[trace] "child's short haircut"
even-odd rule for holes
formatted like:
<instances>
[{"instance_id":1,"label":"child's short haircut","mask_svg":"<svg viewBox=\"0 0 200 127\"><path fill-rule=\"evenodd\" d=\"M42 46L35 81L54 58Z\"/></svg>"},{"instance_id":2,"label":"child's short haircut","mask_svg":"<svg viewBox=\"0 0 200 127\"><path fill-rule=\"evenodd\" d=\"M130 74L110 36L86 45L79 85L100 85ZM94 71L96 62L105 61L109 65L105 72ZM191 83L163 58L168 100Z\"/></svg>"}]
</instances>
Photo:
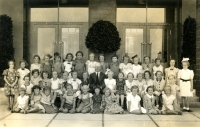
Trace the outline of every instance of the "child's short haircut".
<instances>
[{"instance_id":1,"label":"child's short haircut","mask_svg":"<svg viewBox=\"0 0 200 127\"><path fill-rule=\"evenodd\" d=\"M56 58L60 58L61 60L61 56L59 55L55 55L54 57L54 61Z\"/></svg>"},{"instance_id":2,"label":"child's short haircut","mask_svg":"<svg viewBox=\"0 0 200 127\"><path fill-rule=\"evenodd\" d=\"M123 72L119 72L118 75L121 74L123 75L124 78L124 73Z\"/></svg>"},{"instance_id":3,"label":"child's short haircut","mask_svg":"<svg viewBox=\"0 0 200 127\"><path fill-rule=\"evenodd\" d=\"M169 77L174 77L172 78L176 79L176 76L172 74L171 73L168 77L169 80Z\"/></svg>"},{"instance_id":4,"label":"child's short haircut","mask_svg":"<svg viewBox=\"0 0 200 127\"><path fill-rule=\"evenodd\" d=\"M28 64L25 60L21 60L19 63L20 66L22 64L20 63L25 63L25 67L29 65Z\"/></svg>"},{"instance_id":5,"label":"child's short haircut","mask_svg":"<svg viewBox=\"0 0 200 127\"><path fill-rule=\"evenodd\" d=\"M43 71L41 74L42 79L44 79L43 75L44 73L47 74L47 78L49 78L49 73L47 71Z\"/></svg>"},{"instance_id":6,"label":"child's short haircut","mask_svg":"<svg viewBox=\"0 0 200 127\"><path fill-rule=\"evenodd\" d=\"M37 89L41 90L41 87L39 85L35 85L32 87L32 91L33 93L35 89Z\"/></svg>"},{"instance_id":7,"label":"child's short haircut","mask_svg":"<svg viewBox=\"0 0 200 127\"><path fill-rule=\"evenodd\" d=\"M126 56L123 56L123 61L126 57L129 61L130 59L130 57L128 55L124 55Z\"/></svg>"},{"instance_id":8,"label":"child's short haircut","mask_svg":"<svg viewBox=\"0 0 200 127\"><path fill-rule=\"evenodd\" d=\"M142 73L138 73L137 75L137 79L140 74L143 78L143 74Z\"/></svg>"},{"instance_id":9,"label":"child's short haircut","mask_svg":"<svg viewBox=\"0 0 200 127\"><path fill-rule=\"evenodd\" d=\"M114 56L115 57L118 59L118 55L114 54L115 55L111 56L111 60Z\"/></svg>"},{"instance_id":10,"label":"child's short haircut","mask_svg":"<svg viewBox=\"0 0 200 127\"><path fill-rule=\"evenodd\" d=\"M138 55L136 55L131 58L133 59L138 58L139 59Z\"/></svg>"},{"instance_id":11,"label":"child's short haircut","mask_svg":"<svg viewBox=\"0 0 200 127\"><path fill-rule=\"evenodd\" d=\"M100 60L100 56L103 56L105 61L105 55L103 54L99 54L98 59L99 60Z\"/></svg>"},{"instance_id":12,"label":"child's short haircut","mask_svg":"<svg viewBox=\"0 0 200 127\"><path fill-rule=\"evenodd\" d=\"M155 61L155 63L158 61L162 62L163 61L159 58L156 58Z\"/></svg>"},{"instance_id":13,"label":"child's short haircut","mask_svg":"<svg viewBox=\"0 0 200 127\"><path fill-rule=\"evenodd\" d=\"M15 60L10 60L7 62L9 67L10 62L13 62L14 66L15 64Z\"/></svg>"},{"instance_id":14,"label":"child's short haircut","mask_svg":"<svg viewBox=\"0 0 200 127\"><path fill-rule=\"evenodd\" d=\"M49 54L45 54L43 59L45 59L46 56L50 59L53 57Z\"/></svg>"},{"instance_id":15,"label":"child's short haircut","mask_svg":"<svg viewBox=\"0 0 200 127\"><path fill-rule=\"evenodd\" d=\"M152 86L148 86L146 90L147 93L151 87L152 88L154 93L154 87Z\"/></svg>"},{"instance_id":16,"label":"child's short haircut","mask_svg":"<svg viewBox=\"0 0 200 127\"><path fill-rule=\"evenodd\" d=\"M134 79L134 74L131 72L130 71L127 75L127 79L128 77L128 75L131 74Z\"/></svg>"},{"instance_id":17,"label":"child's short haircut","mask_svg":"<svg viewBox=\"0 0 200 127\"><path fill-rule=\"evenodd\" d=\"M137 89L137 92L139 92L139 90L138 86L135 85L131 87L131 93L133 89Z\"/></svg>"},{"instance_id":18,"label":"child's short haircut","mask_svg":"<svg viewBox=\"0 0 200 127\"><path fill-rule=\"evenodd\" d=\"M147 70L144 72L144 77L145 79L145 74L148 73L150 78L151 76L151 72Z\"/></svg>"},{"instance_id":19,"label":"child's short haircut","mask_svg":"<svg viewBox=\"0 0 200 127\"><path fill-rule=\"evenodd\" d=\"M39 76L39 70L38 69L34 69L32 72L32 74L33 76L35 72L37 72Z\"/></svg>"},{"instance_id":20,"label":"child's short haircut","mask_svg":"<svg viewBox=\"0 0 200 127\"><path fill-rule=\"evenodd\" d=\"M163 72L159 70L157 71L156 71L155 75L156 77L158 72L159 73L160 72L163 77Z\"/></svg>"},{"instance_id":21,"label":"child's short haircut","mask_svg":"<svg viewBox=\"0 0 200 127\"><path fill-rule=\"evenodd\" d=\"M69 75L70 74L66 71L64 71L63 74L66 73Z\"/></svg>"},{"instance_id":22,"label":"child's short haircut","mask_svg":"<svg viewBox=\"0 0 200 127\"><path fill-rule=\"evenodd\" d=\"M43 89L43 93L44 92L47 90L49 90L51 93L51 88L49 86L45 86Z\"/></svg>"},{"instance_id":23,"label":"child's short haircut","mask_svg":"<svg viewBox=\"0 0 200 127\"><path fill-rule=\"evenodd\" d=\"M66 60L68 56L71 55L72 56L72 60L73 60L73 56L74 57L72 53L67 53L66 58L65 56Z\"/></svg>"},{"instance_id":24,"label":"child's short haircut","mask_svg":"<svg viewBox=\"0 0 200 127\"><path fill-rule=\"evenodd\" d=\"M76 57L79 53L83 56L83 52L81 51L77 51L76 53Z\"/></svg>"},{"instance_id":25,"label":"child's short haircut","mask_svg":"<svg viewBox=\"0 0 200 127\"><path fill-rule=\"evenodd\" d=\"M28 77L30 81L30 75L28 74L24 76L23 80L25 80L26 77Z\"/></svg>"},{"instance_id":26,"label":"child's short haircut","mask_svg":"<svg viewBox=\"0 0 200 127\"><path fill-rule=\"evenodd\" d=\"M114 75L113 71L110 70L106 73L112 73L112 75Z\"/></svg>"},{"instance_id":27,"label":"child's short haircut","mask_svg":"<svg viewBox=\"0 0 200 127\"><path fill-rule=\"evenodd\" d=\"M37 56L40 61L40 56L38 55L34 55L33 58L34 60Z\"/></svg>"},{"instance_id":28,"label":"child's short haircut","mask_svg":"<svg viewBox=\"0 0 200 127\"><path fill-rule=\"evenodd\" d=\"M73 86L70 84L66 82L63 82L65 89L66 87L66 90L69 85L73 90Z\"/></svg>"},{"instance_id":29,"label":"child's short haircut","mask_svg":"<svg viewBox=\"0 0 200 127\"><path fill-rule=\"evenodd\" d=\"M74 71L71 72L73 76L73 72L74 73L78 74L78 72L74 70Z\"/></svg>"},{"instance_id":30,"label":"child's short haircut","mask_svg":"<svg viewBox=\"0 0 200 127\"><path fill-rule=\"evenodd\" d=\"M164 88L164 92L165 92L165 88L169 87L171 92L171 86L170 85L166 85Z\"/></svg>"},{"instance_id":31,"label":"child's short haircut","mask_svg":"<svg viewBox=\"0 0 200 127\"><path fill-rule=\"evenodd\" d=\"M87 75L88 77L89 75L87 71L86 72L85 70L82 74L86 73Z\"/></svg>"},{"instance_id":32,"label":"child's short haircut","mask_svg":"<svg viewBox=\"0 0 200 127\"><path fill-rule=\"evenodd\" d=\"M107 87L105 89L104 87L103 93L105 94L106 91L109 91L111 94L111 89Z\"/></svg>"},{"instance_id":33,"label":"child's short haircut","mask_svg":"<svg viewBox=\"0 0 200 127\"><path fill-rule=\"evenodd\" d=\"M150 59L151 61L150 56L146 56L148 55L144 56L143 60L145 61L145 58L149 58L149 61Z\"/></svg>"}]
</instances>

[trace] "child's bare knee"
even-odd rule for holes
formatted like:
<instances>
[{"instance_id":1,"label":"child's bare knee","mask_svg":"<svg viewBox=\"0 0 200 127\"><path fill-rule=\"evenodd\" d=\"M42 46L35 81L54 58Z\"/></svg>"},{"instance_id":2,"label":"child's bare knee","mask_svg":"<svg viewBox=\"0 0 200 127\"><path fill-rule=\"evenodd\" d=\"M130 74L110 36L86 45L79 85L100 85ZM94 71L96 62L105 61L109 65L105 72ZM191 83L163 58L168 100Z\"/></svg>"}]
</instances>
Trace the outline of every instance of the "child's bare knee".
<instances>
[{"instance_id":1,"label":"child's bare knee","mask_svg":"<svg viewBox=\"0 0 200 127\"><path fill-rule=\"evenodd\" d=\"M63 109L63 113L68 113L68 109Z\"/></svg>"}]
</instances>

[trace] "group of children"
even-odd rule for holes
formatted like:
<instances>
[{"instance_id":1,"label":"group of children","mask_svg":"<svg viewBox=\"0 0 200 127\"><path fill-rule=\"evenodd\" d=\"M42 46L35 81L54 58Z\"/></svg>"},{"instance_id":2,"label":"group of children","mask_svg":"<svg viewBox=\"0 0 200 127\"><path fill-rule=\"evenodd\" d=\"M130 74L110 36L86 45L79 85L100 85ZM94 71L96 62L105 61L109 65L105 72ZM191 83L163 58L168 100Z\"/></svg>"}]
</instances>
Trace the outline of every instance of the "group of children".
<instances>
[{"instance_id":1,"label":"group of children","mask_svg":"<svg viewBox=\"0 0 200 127\"><path fill-rule=\"evenodd\" d=\"M181 114L179 99L179 95L182 97L183 111L191 111L189 108L190 99L193 95L193 79L194 75L193 71L188 69L189 65L189 58L183 58L182 63L183 69L181 70L175 67L175 60L171 59L169 68L164 69L161 64L162 60L160 58L156 58L154 64L150 62L150 57L146 56L142 65L138 56L135 56L130 59L128 55L123 56L123 62L119 62L117 54L112 56L112 62L108 64L105 61L105 56L101 53L98 58L99 62L95 61L95 54L91 53L89 56L89 60L85 61L83 59L83 52L77 51L75 60L72 53L68 53L64 62L62 62L59 54L55 54L53 58L53 63L51 56L48 54L44 56L44 62L41 63L40 56L36 55L33 58L35 62L30 65L30 70L26 68L27 64L25 60L20 62L20 68L17 70L14 69L14 61L8 61L9 68L3 71L5 83L5 88L4 86L5 94L8 99L8 109L13 112L30 113L36 112L43 113L55 113L59 111L66 113L103 113L111 114L124 113L125 108L129 113L138 114L144 113L153 114L174 114L176 115ZM90 80L89 75L95 72L95 68L98 63L101 67L101 72L105 73L108 76L104 80L105 87L102 94L101 89L97 84L94 88L94 94L89 92ZM56 99L59 97L61 101L59 106L56 105Z\"/></svg>"}]
</instances>

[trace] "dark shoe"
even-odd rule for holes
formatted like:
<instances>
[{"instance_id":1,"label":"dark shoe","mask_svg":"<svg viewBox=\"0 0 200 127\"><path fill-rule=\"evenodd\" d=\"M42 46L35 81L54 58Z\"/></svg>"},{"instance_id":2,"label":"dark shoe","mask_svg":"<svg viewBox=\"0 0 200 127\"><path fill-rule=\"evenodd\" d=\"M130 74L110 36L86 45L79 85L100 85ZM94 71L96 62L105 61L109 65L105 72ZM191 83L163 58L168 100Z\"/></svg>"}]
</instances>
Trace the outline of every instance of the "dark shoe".
<instances>
[{"instance_id":1,"label":"dark shoe","mask_svg":"<svg viewBox=\"0 0 200 127\"><path fill-rule=\"evenodd\" d=\"M185 110L188 112L193 112L193 111L189 109L190 110Z\"/></svg>"},{"instance_id":2,"label":"dark shoe","mask_svg":"<svg viewBox=\"0 0 200 127\"><path fill-rule=\"evenodd\" d=\"M178 115L182 115L182 112L178 112Z\"/></svg>"}]
</instances>

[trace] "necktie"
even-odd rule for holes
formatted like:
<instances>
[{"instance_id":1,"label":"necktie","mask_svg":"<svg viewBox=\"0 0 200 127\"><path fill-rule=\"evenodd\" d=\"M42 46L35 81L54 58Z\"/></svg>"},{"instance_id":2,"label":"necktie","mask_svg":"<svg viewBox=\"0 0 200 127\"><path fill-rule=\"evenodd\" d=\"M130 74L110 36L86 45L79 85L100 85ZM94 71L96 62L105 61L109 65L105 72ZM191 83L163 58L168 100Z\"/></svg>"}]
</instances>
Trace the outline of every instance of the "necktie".
<instances>
[{"instance_id":1,"label":"necktie","mask_svg":"<svg viewBox=\"0 0 200 127\"><path fill-rule=\"evenodd\" d=\"M96 76L96 84L99 85L99 75L97 71Z\"/></svg>"}]
</instances>

